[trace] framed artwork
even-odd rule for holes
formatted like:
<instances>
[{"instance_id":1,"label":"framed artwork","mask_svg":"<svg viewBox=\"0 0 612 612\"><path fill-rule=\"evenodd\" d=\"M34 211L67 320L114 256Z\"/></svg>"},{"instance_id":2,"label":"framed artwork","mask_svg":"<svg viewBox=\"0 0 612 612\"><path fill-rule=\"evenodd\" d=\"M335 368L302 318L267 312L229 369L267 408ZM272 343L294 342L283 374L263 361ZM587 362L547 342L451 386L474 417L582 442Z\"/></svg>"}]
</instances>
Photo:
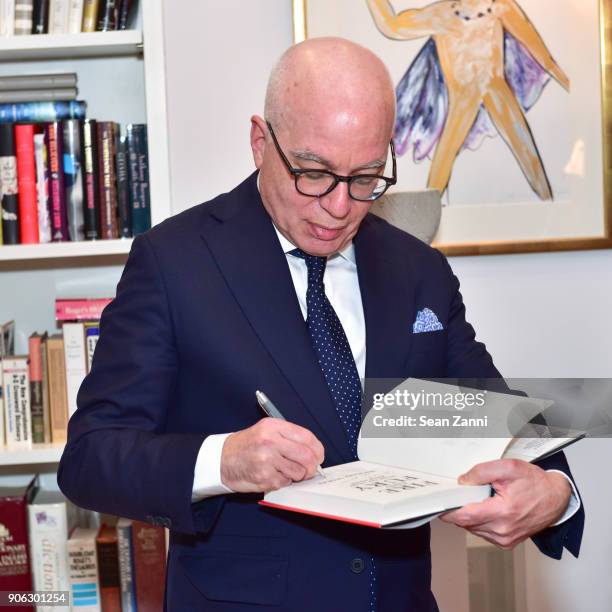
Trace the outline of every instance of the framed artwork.
<instances>
[{"instance_id":1,"label":"framed artwork","mask_svg":"<svg viewBox=\"0 0 612 612\"><path fill-rule=\"evenodd\" d=\"M345 37L371 49L386 63L396 87L397 113L394 136L398 160L398 191L436 189L442 193L443 211L434 245L450 255L612 248L612 2L603 0L293 0L295 42L308 37L331 36Z\"/></svg>"}]
</instances>

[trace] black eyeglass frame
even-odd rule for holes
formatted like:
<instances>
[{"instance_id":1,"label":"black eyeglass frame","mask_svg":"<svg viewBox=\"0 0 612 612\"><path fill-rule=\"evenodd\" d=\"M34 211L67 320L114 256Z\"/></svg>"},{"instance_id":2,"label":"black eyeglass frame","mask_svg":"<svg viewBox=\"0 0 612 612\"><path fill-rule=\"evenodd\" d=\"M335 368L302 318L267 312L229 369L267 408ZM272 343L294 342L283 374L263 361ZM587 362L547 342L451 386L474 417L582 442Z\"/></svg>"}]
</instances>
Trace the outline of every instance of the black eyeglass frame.
<instances>
[{"instance_id":1,"label":"black eyeglass frame","mask_svg":"<svg viewBox=\"0 0 612 612\"><path fill-rule=\"evenodd\" d=\"M392 158L392 162L393 178L387 177L377 174L361 174L349 176L342 176L325 169L304 169L294 168L280 146L270 122L266 121L267 126L275 146L279 154L287 169L294 178L296 190L302 195L310 197L322 197L328 194L335 189L340 182L344 182L348 184L349 196L353 199L359 201L374 201L378 199L393 185L397 183L397 166L393 140L390 141L390 147ZM334 180L330 187L323 192L317 195L305 193L298 188L298 180L301 175L314 172L331 176ZM368 198L364 198L354 197L351 191L351 186L353 181L365 178L371 178L385 181L386 185L383 191Z\"/></svg>"}]
</instances>

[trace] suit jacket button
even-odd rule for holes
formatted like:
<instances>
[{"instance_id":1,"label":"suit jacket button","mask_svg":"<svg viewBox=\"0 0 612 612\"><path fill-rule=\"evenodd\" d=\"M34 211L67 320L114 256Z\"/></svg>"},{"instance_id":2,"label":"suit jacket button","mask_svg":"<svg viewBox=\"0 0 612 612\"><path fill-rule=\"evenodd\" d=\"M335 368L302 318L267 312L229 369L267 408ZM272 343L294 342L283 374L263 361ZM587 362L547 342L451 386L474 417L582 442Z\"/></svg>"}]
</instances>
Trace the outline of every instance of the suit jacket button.
<instances>
[{"instance_id":1,"label":"suit jacket button","mask_svg":"<svg viewBox=\"0 0 612 612\"><path fill-rule=\"evenodd\" d=\"M355 558L351 561L350 566L350 568L352 572L357 574L362 573L365 567L365 564L362 558Z\"/></svg>"}]
</instances>

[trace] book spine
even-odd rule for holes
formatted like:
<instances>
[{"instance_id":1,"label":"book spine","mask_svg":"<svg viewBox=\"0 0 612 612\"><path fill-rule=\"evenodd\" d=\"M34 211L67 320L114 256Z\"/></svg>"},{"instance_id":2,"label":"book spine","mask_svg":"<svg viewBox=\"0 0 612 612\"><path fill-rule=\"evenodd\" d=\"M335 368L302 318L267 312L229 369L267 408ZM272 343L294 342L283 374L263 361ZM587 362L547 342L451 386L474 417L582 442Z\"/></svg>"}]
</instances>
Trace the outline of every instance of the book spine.
<instances>
[{"instance_id":1,"label":"book spine","mask_svg":"<svg viewBox=\"0 0 612 612\"><path fill-rule=\"evenodd\" d=\"M147 231L151 226L148 160L148 149L146 125L142 124L130 124L127 128L127 135L130 181L132 224L132 232L134 236Z\"/></svg>"},{"instance_id":2,"label":"book spine","mask_svg":"<svg viewBox=\"0 0 612 612\"><path fill-rule=\"evenodd\" d=\"M82 612L101 612L98 576L98 568L95 535L95 530L86 530L91 533L91 537L75 539L72 535L68 542L68 558L71 601L75 610Z\"/></svg>"},{"instance_id":3,"label":"book spine","mask_svg":"<svg viewBox=\"0 0 612 612\"><path fill-rule=\"evenodd\" d=\"M84 0L84 4L82 28L82 32L91 32L96 31L97 23L97 19L99 8L99 0Z\"/></svg>"},{"instance_id":4,"label":"book spine","mask_svg":"<svg viewBox=\"0 0 612 612\"><path fill-rule=\"evenodd\" d=\"M19 243L18 200L18 184L14 129L13 124L0 124L0 181L1 209L3 244L7 245Z\"/></svg>"},{"instance_id":5,"label":"book spine","mask_svg":"<svg viewBox=\"0 0 612 612\"><path fill-rule=\"evenodd\" d=\"M67 436L67 423L68 417L67 400L66 377L63 338L49 338L46 342L49 391L49 398L51 433L51 438L53 443L65 443Z\"/></svg>"},{"instance_id":6,"label":"book spine","mask_svg":"<svg viewBox=\"0 0 612 612\"><path fill-rule=\"evenodd\" d=\"M27 508L28 494L10 497L0 497L0 523L3 527L0 531L0 566L2 570L0 574L0 591L32 591L32 578L30 570L30 562L27 525ZM32 606L26 606L23 610L33 611Z\"/></svg>"},{"instance_id":7,"label":"book spine","mask_svg":"<svg viewBox=\"0 0 612 612\"><path fill-rule=\"evenodd\" d=\"M51 34L58 34L67 33L68 29L68 21L70 4L70 0L50 0L48 32Z\"/></svg>"},{"instance_id":8,"label":"book spine","mask_svg":"<svg viewBox=\"0 0 612 612\"><path fill-rule=\"evenodd\" d=\"M51 431L50 397L49 386L49 377L47 353L47 345L46 347L47 337L44 333L41 343L40 351L41 353L42 375L42 390L43 420L44 443L48 444L52 442Z\"/></svg>"},{"instance_id":9,"label":"book spine","mask_svg":"<svg viewBox=\"0 0 612 612\"><path fill-rule=\"evenodd\" d=\"M137 606L137 610L163 610L164 592L164 580L166 568L165 537L164 528L133 520L132 528Z\"/></svg>"},{"instance_id":10,"label":"book spine","mask_svg":"<svg viewBox=\"0 0 612 612\"><path fill-rule=\"evenodd\" d=\"M85 191L83 165L83 155L82 122L74 119L63 121L63 165L69 233L71 240L84 240L85 236L84 218L85 200Z\"/></svg>"},{"instance_id":11,"label":"book spine","mask_svg":"<svg viewBox=\"0 0 612 612\"><path fill-rule=\"evenodd\" d=\"M82 27L84 4L84 0L70 0L69 12L68 21L68 33L80 33Z\"/></svg>"},{"instance_id":12,"label":"book spine","mask_svg":"<svg viewBox=\"0 0 612 612\"><path fill-rule=\"evenodd\" d=\"M28 516L31 563L34 589L38 591L69 591L68 566L68 524L66 503L59 502L44 504L35 503L28 505ZM37 612L54 612L57 608L49 606L37 606Z\"/></svg>"},{"instance_id":13,"label":"book spine","mask_svg":"<svg viewBox=\"0 0 612 612\"><path fill-rule=\"evenodd\" d=\"M49 1L50 0L34 0L33 9L33 17L32 34L44 34L48 32Z\"/></svg>"},{"instance_id":14,"label":"book spine","mask_svg":"<svg viewBox=\"0 0 612 612\"><path fill-rule=\"evenodd\" d=\"M66 88L68 89L45 90L28 90L0 91L0 103L16 103L37 102L60 101L68 101L77 99L78 91L76 88Z\"/></svg>"},{"instance_id":15,"label":"book spine","mask_svg":"<svg viewBox=\"0 0 612 612\"><path fill-rule=\"evenodd\" d=\"M122 612L135 612L136 608L135 597L136 597L134 579L132 544L132 526L130 521L124 522L120 520L117 526L119 565L120 576Z\"/></svg>"},{"instance_id":16,"label":"book spine","mask_svg":"<svg viewBox=\"0 0 612 612\"><path fill-rule=\"evenodd\" d=\"M94 120L85 120L83 127L84 153L85 195L85 207L84 211L85 231L85 238L88 240L100 239L100 197L98 172L99 166L97 129L97 122Z\"/></svg>"},{"instance_id":17,"label":"book spine","mask_svg":"<svg viewBox=\"0 0 612 612\"><path fill-rule=\"evenodd\" d=\"M14 26L15 35L29 35L32 33L33 21L33 0L16 0L15 7L15 28Z\"/></svg>"},{"instance_id":18,"label":"book spine","mask_svg":"<svg viewBox=\"0 0 612 612\"><path fill-rule=\"evenodd\" d=\"M132 0L121 0L119 12L118 24L118 29L123 30L127 30L128 26L129 19L132 6Z\"/></svg>"},{"instance_id":19,"label":"book spine","mask_svg":"<svg viewBox=\"0 0 612 612\"><path fill-rule=\"evenodd\" d=\"M3 359L3 387L6 446L11 449L31 449L31 426L30 389L28 361L28 357L15 357Z\"/></svg>"},{"instance_id":20,"label":"book spine","mask_svg":"<svg viewBox=\"0 0 612 612\"><path fill-rule=\"evenodd\" d=\"M37 190L37 202L39 239L41 243L46 243L51 242L51 226L50 215L49 182L48 159L44 133L34 134L34 145L35 155Z\"/></svg>"},{"instance_id":21,"label":"book spine","mask_svg":"<svg viewBox=\"0 0 612 612\"><path fill-rule=\"evenodd\" d=\"M67 395L68 405L68 415L70 416L76 411L77 405L77 395L82 382L86 375L87 362L84 327L83 323L65 323L63 326L64 342L64 351L66 374Z\"/></svg>"},{"instance_id":22,"label":"book spine","mask_svg":"<svg viewBox=\"0 0 612 612\"><path fill-rule=\"evenodd\" d=\"M118 0L100 0L100 9L97 29L100 31L111 31L116 30L118 26L117 19Z\"/></svg>"},{"instance_id":23,"label":"book spine","mask_svg":"<svg viewBox=\"0 0 612 612\"><path fill-rule=\"evenodd\" d=\"M4 427L5 414L6 410L4 407L4 400L3 377L4 359L7 358L0 354L0 406L2 409L0 412L0 445L5 445L6 441L5 426Z\"/></svg>"},{"instance_id":24,"label":"book spine","mask_svg":"<svg viewBox=\"0 0 612 612\"><path fill-rule=\"evenodd\" d=\"M42 356L41 350L42 344L42 337L39 335L32 335L28 341L30 389L31 414L32 444L41 444L45 442L44 427L43 387Z\"/></svg>"},{"instance_id":25,"label":"book spine","mask_svg":"<svg viewBox=\"0 0 612 612\"><path fill-rule=\"evenodd\" d=\"M54 242L70 240L67 217L63 165L63 138L61 122L54 122L45 126L45 143L47 148L49 165L49 178L51 229L51 238Z\"/></svg>"},{"instance_id":26,"label":"book spine","mask_svg":"<svg viewBox=\"0 0 612 612\"><path fill-rule=\"evenodd\" d=\"M53 122L71 118L84 119L86 112L86 101L71 100L69 101L37 102L31 102L0 104L0 123L15 123L19 122L38 123Z\"/></svg>"},{"instance_id":27,"label":"book spine","mask_svg":"<svg viewBox=\"0 0 612 612\"><path fill-rule=\"evenodd\" d=\"M103 310L112 300L112 298L73 299L66 299L58 298L55 302L55 317L57 322L68 321L98 321L101 317Z\"/></svg>"},{"instance_id":28,"label":"book spine","mask_svg":"<svg viewBox=\"0 0 612 612\"><path fill-rule=\"evenodd\" d=\"M15 125L15 136L18 186L18 190L20 242L24 244L39 244L38 212L37 201L36 168L34 146L34 125L30 124Z\"/></svg>"},{"instance_id":29,"label":"book spine","mask_svg":"<svg viewBox=\"0 0 612 612\"><path fill-rule=\"evenodd\" d=\"M116 528L104 525L100 529L97 540L97 550L98 558L100 587L102 606L104 612L121 612L121 601L117 539Z\"/></svg>"},{"instance_id":30,"label":"book spine","mask_svg":"<svg viewBox=\"0 0 612 612\"><path fill-rule=\"evenodd\" d=\"M115 124L111 122L98 122L99 165L100 212L101 238L106 239L114 239L119 237L117 217L117 201L114 151L115 133Z\"/></svg>"},{"instance_id":31,"label":"book spine","mask_svg":"<svg viewBox=\"0 0 612 612\"><path fill-rule=\"evenodd\" d=\"M116 160L117 190L117 194L119 218L119 233L120 237L132 237L131 224L131 214L130 191L128 166L127 155L127 143L125 139L118 137L116 144L117 149Z\"/></svg>"},{"instance_id":32,"label":"book spine","mask_svg":"<svg viewBox=\"0 0 612 612\"><path fill-rule=\"evenodd\" d=\"M9 36L13 36L15 32L15 0L0 0L0 37Z\"/></svg>"},{"instance_id":33,"label":"book spine","mask_svg":"<svg viewBox=\"0 0 612 612\"><path fill-rule=\"evenodd\" d=\"M0 76L0 91L34 90L57 89L76 88L77 84L77 77L76 73L57 73L55 74L30 75Z\"/></svg>"},{"instance_id":34,"label":"book spine","mask_svg":"<svg viewBox=\"0 0 612 612\"><path fill-rule=\"evenodd\" d=\"M88 374L91 370L95 348L99 339L100 331L98 322L94 323L86 323L85 326L86 343L87 363L87 372Z\"/></svg>"}]
</instances>

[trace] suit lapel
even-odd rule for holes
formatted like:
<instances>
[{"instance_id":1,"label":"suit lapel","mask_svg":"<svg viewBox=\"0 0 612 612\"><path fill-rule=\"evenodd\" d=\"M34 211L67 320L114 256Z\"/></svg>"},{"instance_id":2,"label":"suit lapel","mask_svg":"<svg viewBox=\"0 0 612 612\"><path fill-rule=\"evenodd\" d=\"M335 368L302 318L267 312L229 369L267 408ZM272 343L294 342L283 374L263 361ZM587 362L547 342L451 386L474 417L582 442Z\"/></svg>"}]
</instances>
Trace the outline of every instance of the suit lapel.
<instances>
[{"instance_id":1,"label":"suit lapel","mask_svg":"<svg viewBox=\"0 0 612 612\"><path fill-rule=\"evenodd\" d=\"M310 427L329 450L333 448L341 461L351 461L345 433L334 406L314 351L299 306L286 259L271 221L261 201L254 174L230 195L225 206L209 217L203 229L202 236L236 300L262 343L303 402L318 430ZM302 406L290 402L279 407L289 422L304 423Z\"/></svg>"},{"instance_id":2,"label":"suit lapel","mask_svg":"<svg viewBox=\"0 0 612 612\"><path fill-rule=\"evenodd\" d=\"M415 315L415 287L416 275L408 253L395 250L397 242L388 240L389 233L383 231L385 226L378 220L368 215L363 221L355 240L355 247L359 281L366 325L366 378L404 378L406 374L404 369L412 340L412 325Z\"/></svg>"}]
</instances>

